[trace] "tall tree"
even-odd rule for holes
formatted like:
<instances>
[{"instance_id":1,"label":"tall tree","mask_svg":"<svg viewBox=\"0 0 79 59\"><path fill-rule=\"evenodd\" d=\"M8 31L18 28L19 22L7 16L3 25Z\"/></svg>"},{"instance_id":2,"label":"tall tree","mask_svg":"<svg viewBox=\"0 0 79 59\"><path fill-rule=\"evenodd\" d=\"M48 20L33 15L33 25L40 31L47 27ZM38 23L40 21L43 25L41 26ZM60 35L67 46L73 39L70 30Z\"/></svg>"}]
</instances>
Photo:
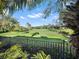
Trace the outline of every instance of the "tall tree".
<instances>
[{"instance_id":1,"label":"tall tree","mask_svg":"<svg viewBox=\"0 0 79 59\"><path fill-rule=\"evenodd\" d=\"M71 4L66 6L66 9L61 12L60 15L60 20L61 18L66 27L71 28L73 31L74 29L74 34L71 35L71 41L73 45L77 50L76 49L77 54L76 52L77 56L78 59L79 59L79 0L76 0L78 1L74 4L75 3L71 3Z\"/></svg>"},{"instance_id":2,"label":"tall tree","mask_svg":"<svg viewBox=\"0 0 79 59\"><path fill-rule=\"evenodd\" d=\"M44 11L43 13L45 13L45 16L44 17L50 16L49 15L51 12L53 8L53 3L52 5L53 1L52 0L0 0L0 8L1 12L0 10L1 14L3 14L7 13L7 12L11 14L12 13L17 10L22 9L22 8L27 6L29 9L32 9L42 3L43 4L46 2L47 1L48 2L48 6L47 7ZM72 0L56 0L55 5L55 6L59 6L55 9L61 10L63 10L61 9L65 6L63 5L66 5L67 2ZM43 3L43 2L44 2L44 3Z\"/></svg>"},{"instance_id":3,"label":"tall tree","mask_svg":"<svg viewBox=\"0 0 79 59\"><path fill-rule=\"evenodd\" d=\"M27 25L27 27L29 30L33 28L32 27L30 23L25 24Z\"/></svg>"}]
</instances>

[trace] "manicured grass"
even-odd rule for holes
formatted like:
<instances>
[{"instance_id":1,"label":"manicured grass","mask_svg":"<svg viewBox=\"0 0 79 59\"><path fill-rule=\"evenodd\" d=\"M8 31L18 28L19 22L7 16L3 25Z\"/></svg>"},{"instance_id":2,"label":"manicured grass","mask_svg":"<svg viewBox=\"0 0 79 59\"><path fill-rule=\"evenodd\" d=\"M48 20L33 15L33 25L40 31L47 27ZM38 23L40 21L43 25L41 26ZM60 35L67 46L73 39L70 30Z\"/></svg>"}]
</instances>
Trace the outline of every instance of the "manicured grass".
<instances>
[{"instance_id":1,"label":"manicured grass","mask_svg":"<svg viewBox=\"0 0 79 59\"><path fill-rule=\"evenodd\" d=\"M30 33L22 32L10 32L4 33L0 33L0 36L10 37L21 36L26 36L31 37L33 33L38 32L39 32L39 35L33 36L36 37L40 37L44 36L45 37L52 38L65 39L69 39L67 38L61 34L58 33L54 31L50 31L47 29L33 29L28 32Z\"/></svg>"}]
</instances>

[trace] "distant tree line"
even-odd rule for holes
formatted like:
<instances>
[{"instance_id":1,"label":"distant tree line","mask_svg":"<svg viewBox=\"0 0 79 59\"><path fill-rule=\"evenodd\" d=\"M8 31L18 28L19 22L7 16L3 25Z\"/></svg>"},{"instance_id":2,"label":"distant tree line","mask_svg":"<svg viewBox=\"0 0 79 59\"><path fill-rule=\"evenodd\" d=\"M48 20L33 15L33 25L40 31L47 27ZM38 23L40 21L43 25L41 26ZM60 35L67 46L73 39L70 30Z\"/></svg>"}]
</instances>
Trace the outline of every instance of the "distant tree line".
<instances>
[{"instance_id":1,"label":"distant tree line","mask_svg":"<svg viewBox=\"0 0 79 59\"><path fill-rule=\"evenodd\" d=\"M59 29L61 27L57 25L47 24L49 25L45 25L33 27L31 28L40 29Z\"/></svg>"}]
</instances>

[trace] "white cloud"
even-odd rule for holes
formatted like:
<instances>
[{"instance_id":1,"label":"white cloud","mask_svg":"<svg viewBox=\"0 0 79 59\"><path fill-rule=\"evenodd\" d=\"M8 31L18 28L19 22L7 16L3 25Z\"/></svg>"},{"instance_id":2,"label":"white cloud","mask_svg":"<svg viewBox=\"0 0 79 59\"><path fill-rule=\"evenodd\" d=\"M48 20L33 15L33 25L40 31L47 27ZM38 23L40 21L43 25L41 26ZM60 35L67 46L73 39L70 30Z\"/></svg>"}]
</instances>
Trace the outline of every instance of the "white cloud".
<instances>
[{"instance_id":1,"label":"white cloud","mask_svg":"<svg viewBox=\"0 0 79 59\"><path fill-rule=\"evenodd\" d=\"M39 18L43 16L43 13L36 13L38 14L27 15L27 17L32 18Z\"/></svg>"},{"instance_id":2,"label":"white cloud","mask_svg":"<svg viewBox=\"0 0 79 59\"><path fill-rule=\"evenodd\" d=\"M51 19L59 19L59 15L57 14L51 14Z\"/></svg>"},{"instance_id":3,"label":"white cloud","mask_svg":"<svg viewBox=\"0 0 79 59\"><path fill-rule=\"evenodd\" d=\"M58 19L59 17L60 16L57 15L53 16L53 19Z\"/></svg>"},{"instance_id":4,"label":"white cloud","mask_svg":"<svg viewBox=\"0 0 79 59\"><path fill-rule=\"evenodd\" d=\"M20 17L21 19L25 19L25 17L21 16Z\"/></svg>"}]
</instances>

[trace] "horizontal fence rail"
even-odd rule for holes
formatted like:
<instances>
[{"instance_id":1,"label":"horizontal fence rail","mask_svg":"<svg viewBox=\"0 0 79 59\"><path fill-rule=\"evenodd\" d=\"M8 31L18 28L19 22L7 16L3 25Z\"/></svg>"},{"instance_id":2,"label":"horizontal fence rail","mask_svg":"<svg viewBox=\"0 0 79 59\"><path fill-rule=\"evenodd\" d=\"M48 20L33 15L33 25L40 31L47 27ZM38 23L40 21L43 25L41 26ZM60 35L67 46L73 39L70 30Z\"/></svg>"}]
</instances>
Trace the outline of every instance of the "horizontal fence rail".
<instances>
[{"instance_id":1,"label":"horizontal fence rail","mask_svg":"<svg viewBox=\"0 0 79 59\"><path fill-rule=\"evenodd\" d=\"M46 52L46 53L51 55L52 59L75 59L75 50L72 46L71 47L69 43L63 40L53 40L55 39L49 40L39 39L35 39L29 38L31 39L27 38L25 39L17 38L15 39L11 39L3 40L4 43L8 44L19 44L23 46L25 50L30 51L33 53L38 52L36 51L42 50ZM6 42L7 42L8 43L6 43Z\"/></svg>"}]
</instances>

